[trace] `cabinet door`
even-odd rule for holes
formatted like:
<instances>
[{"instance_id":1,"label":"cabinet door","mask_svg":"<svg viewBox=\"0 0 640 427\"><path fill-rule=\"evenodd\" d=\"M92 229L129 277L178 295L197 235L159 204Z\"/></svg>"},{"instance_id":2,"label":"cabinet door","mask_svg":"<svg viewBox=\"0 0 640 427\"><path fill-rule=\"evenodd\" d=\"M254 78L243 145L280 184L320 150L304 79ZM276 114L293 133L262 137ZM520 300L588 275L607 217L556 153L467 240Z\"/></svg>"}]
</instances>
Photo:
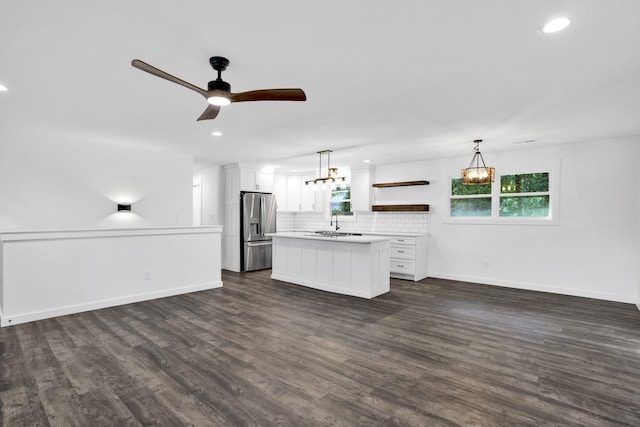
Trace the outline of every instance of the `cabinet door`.
<instances>
[{"instance_id":1,"label":"cabinet door","mask_svg":"<svg viewBox=\"0 0 640 427\"><path fill-rule=\"evenodd\" d=\"M258 180L257 182L258 186L258 190L261 192L272 193L274 190L274 176L272 172L259 171L257 176Z\"/></svg>"},{"instance_id":2,"label":"cabinet door","mask_svg":"<svg viewBox=\"0 0 640 427\"><path fill-rule=\"evenodd\" d=\"M315 211L315 195L316 191L310 186L305 184L306 181L315 179L313 175L302 175L301 178L301 211Z\"/></svg>"},{"instance_id":3,"label":"cabinet door","mask_svg":"<svg viewBox=\"0 0 640 427\"><path fill-rule=\"evenodd\" d=\"M296 175L288 175L287 178L287 211L300 211L302 202L301 197L301 177Z\"/></svg>"},{"instance_id":4,"label":"cabinet door","mask_svg":"<svg viewBox=\"0 0 640 427\"><path fill-rule=\"evenodd\" d=\"M324 212L324 205L325 201L324 198L325 190L320 189L316 190L313 185L306 186L304 182L312 180L316 177L312 175L303 175L301 178L301 184L302 190L301 201L302 199L301 206L303 211L310 211L320 213Z\"/></svg>"},{"instance_id":5,"label":"cabinet door","mask_svg":"<svg viewBox=\"0 0 640 427\"><path fill-rule=\"evenodd\" d=\"M237 201L239 197L239 182L239 174L238 169L226 169L224 172L224 202L228 204Z\"/></svg>"},{"instance_id":6,"label":"cabinet door","mask_svg":"<svg viewBox=\"0 0 640 427\"><path fill-rule=\"evenodd\" d=\"M283 175L279 175L275 174L273 178L274 182L274 193L276 196L276 207L277 211L287 211L287 176Z\"/></svg>"},{"instance_id":7,"label":"cabinet door","mask_svg":"<svg viewBox=\"0 0 640 427\"><path fill-rule=\"evenodd\" d=\"M240 187L241 191L258 191L258 170L251 168L244 168L244 167L240 169Z\"/></svg>"},{"instance_id":8,"label":"cabinet door","mask_svg":"<svg viewBox=\"0 0 640 427\"><path fill-rule=\"evenodd\" d=\"M370 170L366 168L354 169L351 172L351 211L371 211L371 196L372 192L371 181L371 175Z\"/></svg>"},{"instance_id":9,"label":"cabinet door","mask_svg":"<svg viewBox=\"0 0 640 427\"><path fill-rule=\"evenodd\" d=\"M325 201L325 190L319 190L315 191L312 191L314 195L315 202L314 203L314 212L320 213L324 212L324 208L326 202Z\"/></svg>"}]
</instances>

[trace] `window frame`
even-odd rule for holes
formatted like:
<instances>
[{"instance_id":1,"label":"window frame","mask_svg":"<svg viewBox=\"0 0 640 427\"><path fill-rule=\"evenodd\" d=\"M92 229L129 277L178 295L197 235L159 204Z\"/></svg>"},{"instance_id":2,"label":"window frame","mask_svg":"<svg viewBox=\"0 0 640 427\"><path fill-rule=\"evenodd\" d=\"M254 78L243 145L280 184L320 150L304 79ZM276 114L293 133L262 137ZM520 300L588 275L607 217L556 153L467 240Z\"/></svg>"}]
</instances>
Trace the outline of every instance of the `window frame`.
<instances>
[{"instance_id":1,"label":"window frame","mask_svg":"<svg viewBox=\"0 0 640 427\"><path fill-rule=\"evenodd\" d=\"M330 221L333 215L332 212L332 191L335 189L328 189L325 193L325 199L324 203L327 208L325 212L324 218ZM350 215L338 215L339 221L350 222L355 222L357 214L352 210ZM352 190L352 186L351 182L347 182L346 185L349 186L350 191ZM351 204L351 197L349 201Z\"/></svg>"},{"instance_id":2,"label":"window frame","mask_svg":"<svg viewBox=\"0 0 640 427\"><path fill-rule=\"evenodd\" d=\"M499 225L558 225L560 221L559 196L560 190L560 164L554 166L518 168L502 170L496 169L496 176L491 188L491 194L456 196L451 196L451 180L460 177L451 175L447 179L446 198L446 215L443 222L450 224L476 224ZM537 195L549 195L549 216L545 217L525 216L500 216L500 197L514 197L535 196ZM532 174L533 173L549 173L549 192L519 193L500 193L501 177L508 175ZM491 197L491 216L451 216L451 199L476 198L479 197Z\"/></svg>"}]
</instances>

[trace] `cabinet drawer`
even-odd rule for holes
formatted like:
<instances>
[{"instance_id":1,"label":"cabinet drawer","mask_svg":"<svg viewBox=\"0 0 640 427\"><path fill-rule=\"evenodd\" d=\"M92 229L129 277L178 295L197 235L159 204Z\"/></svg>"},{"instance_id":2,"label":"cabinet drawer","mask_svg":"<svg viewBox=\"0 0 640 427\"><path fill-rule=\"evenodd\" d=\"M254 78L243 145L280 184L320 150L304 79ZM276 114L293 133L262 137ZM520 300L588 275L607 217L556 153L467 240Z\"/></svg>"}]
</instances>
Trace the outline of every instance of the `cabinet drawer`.
<instances>
[{"instance_id":1,"label":"cabinet drawer","mask_svg":"<svg viewBox=\"0 0 640 427\"><path fill-rule=\"evenodd\" d=\"M390 265L390 272L406 274L414 274L415 269L414 267L414 263L415 262L411 261L391 260Z\"/></svg>"},{"instance_id":2,"label":"cabinet drawer","mask_svg":"<svg viewBox=\"0 0 640 427\"><path fill-rule=\"evenodd\" d=\"M414 237L392 237L391 240L390 244L392 245L396 244L411 245L415 245L416 241Z\"/></svg>"},{"instance_id":3,"label":"cabinet drawer","mask_svg":"<svg viewBox=\"0 0 640 427\"><path fill-rule=\"evenodd\" d=\"M409 259L411 260L415 259L415 248L411 246L390 246L390 257L393 258Z\"/></svg>"}]
</instances>

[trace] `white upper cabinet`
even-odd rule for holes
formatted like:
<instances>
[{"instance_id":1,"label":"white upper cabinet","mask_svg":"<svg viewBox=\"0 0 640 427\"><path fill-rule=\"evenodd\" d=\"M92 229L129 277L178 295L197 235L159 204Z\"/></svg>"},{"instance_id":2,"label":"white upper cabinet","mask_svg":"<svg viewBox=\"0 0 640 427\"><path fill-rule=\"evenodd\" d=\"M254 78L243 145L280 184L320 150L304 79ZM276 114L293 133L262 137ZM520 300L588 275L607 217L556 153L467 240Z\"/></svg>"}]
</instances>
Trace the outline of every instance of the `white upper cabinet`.
<instances>
[{"instance_id":1,"label":"white upper cabinet","mask_svg":"<svg viewBox=\"0 0 640 427\"><path fill-rule=\"evenodd\" d=\"M301 211L302 209L301 203L302 203L301 193L302 189L301 184L301 176L297 175L287 175L287 211Z\"/></svg>"},{"instance_id":2,"label":"white upper cabinet","mask_svg":"<svg viewBox=\"0 0 640 427\"><path fill-rule=\"evenodd\" d=\"M365 168L351 169L351 212L360 211L370 211L372 203L372 194L373 172L372 168L367 167Z\"/></svg>"},{"instance_id":3,"label":"white upper cabinet","mask_svg":"<svg viewBox=\"0 0 640 427\"><path fill-rule=\"evenodd\" d=\"M240 191L246 191L273 192L274 186L273 177L273 173L255 168L245 167L240 167Z\"/></svg>"},{"instance_id":4,"label":"white upper cabinet","mask_svg":"<svg viewBox=\"0 0 640 427\"><path fill-rule=\"evenodd\" d=\"M315 190L309 186L305 185L305 182L312 180L316 177L312 174L307 175L303 175L301 178L302 195L301 196L301 211L323 212L324 198L324 191L320 190Z\"/></svg>"},{"instance_id":5,"label":"white upper cabinet","mask_svg":"<svg viewBox=\"0 0 640 427\"><path fill-rule=\"evenodd\" d=\"M259 191L268 193L272 193L274 190L274 175L272 171L260 170L259 169L257 179L258 187Z\"/></svg>"},{"instance_id":6,"label":"white upper cabinet","mask_svg":"<svg viewBox=\"0 0 640 427\"><path fill-rule=\"evenodd\" d=\"M277 210L283 212L323 212L324 196L324 191L315 191L309 188L305 185L305 181L315 179L314 175L306 175L290 174L286 175L280 174L275 174L273 179L274 185L273 191L276 196L277 204Z\"/></svg>"},{"instance_id":7,"label":"white upper cabinet","mask_svg":"<svg viewBox=\"0 0 640 427\"><path fill-rule=\"evenodd\" d=\"M273 191L276 197L276 211L287 211L287 175L274 174L274 189Z\"/></svg>"}]
</instances>

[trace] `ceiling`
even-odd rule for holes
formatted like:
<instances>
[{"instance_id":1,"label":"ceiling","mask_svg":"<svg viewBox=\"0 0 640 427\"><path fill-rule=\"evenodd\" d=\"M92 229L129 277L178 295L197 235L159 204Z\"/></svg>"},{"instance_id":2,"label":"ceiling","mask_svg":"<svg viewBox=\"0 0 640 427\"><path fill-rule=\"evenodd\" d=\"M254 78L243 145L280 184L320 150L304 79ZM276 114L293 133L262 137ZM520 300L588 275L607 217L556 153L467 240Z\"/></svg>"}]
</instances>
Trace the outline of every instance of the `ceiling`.
<instances>
[{"instance_id":1,"label":"ceiling","mask_svg":"<svg viewBox=\"0 0 640 427\"><path fill-rule=\"evenodd\" d=\"M316 1L275 0L223 1L200 0L182 1L154 0L89 2L82 0L5 2L0 18L0 82L10 90L0 93L0 142L12 138L48 138L54 143L65 139L163 149L194 156L196 167L237 162L283 168L311 169L317 166L319 150L331 149L333 166L358 166L367 158L373 165L472 154L472 139L483 138L483 154L528 146L570 143L640 135L640 0L486 0ZM214 55L229 57L231 64L223 76L235 92L264 88L303 87L308 101L236 103L223 108L216 120L195 121L206 107L206 99L194 92L131 67L135 57L203 88L216 77L207 60ZM539 27L554 16L566 16L573 21L565 31L549 35L539 34ZM223 132L223 137L212 137L213 130Z\"/></svg>"}]
</instances>

